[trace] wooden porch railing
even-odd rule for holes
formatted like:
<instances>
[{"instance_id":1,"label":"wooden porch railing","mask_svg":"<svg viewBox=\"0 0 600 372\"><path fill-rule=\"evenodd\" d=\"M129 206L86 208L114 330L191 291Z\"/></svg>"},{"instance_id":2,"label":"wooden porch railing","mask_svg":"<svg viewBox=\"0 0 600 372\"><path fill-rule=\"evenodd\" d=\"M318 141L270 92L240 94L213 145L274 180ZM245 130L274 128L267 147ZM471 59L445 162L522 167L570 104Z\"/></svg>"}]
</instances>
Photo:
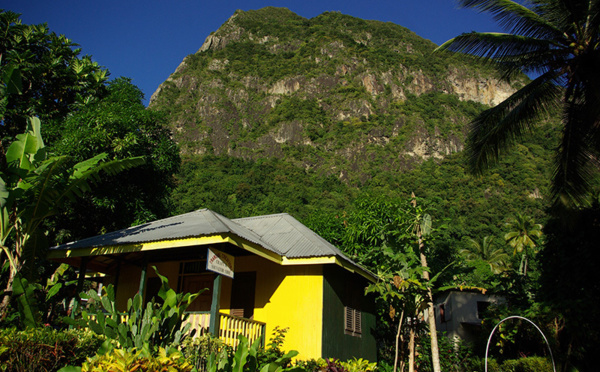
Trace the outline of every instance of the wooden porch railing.
<instances>
[{"instance_id":1,"label":"wooden porch railing","mask_svg":"<svg viewBox=\"0 0 600 372\"><path fill-rule=\"evenodd\" d=\"M191 329L196 329L196 335L202 335L208 332L209 328L210 320L210 312L187 312L189 315L183 325L190 323L191 325Z\"/></svg>"},{"instance_id":2,"label":"wooden porch railing","mask_svg":"<svg viewBox=\"0 0 600 372\"><path fill-rule=\"evenodd\" d=\"M265 335L266 323L230 315L223 313L219 313L219 338L226 344L233 347L237 346L239 342L238 336L243 335L252 343L261 338L261 346L265 347ZM184 324L191 323L191 329L196 329L196 335L202 335L209 332L210 316L210 312L188 312L189 315ZM123 313L121 316L121 322L126 322L128 317ZM95 320L95 315L90 317Z\"/></svg>"},{"instance_id":3,"label":"wooden porch railing","mask_svg":"<svg viewBox=\"0 0 600 372\"><path fill-rule=\"evenodd\" d=\"M221 313L220 314L219 338L229 346L236 347L239 342L238 336L242 335L248 338L249 342L252 343L259 339L261 340L261 346L265 346L265 333L266 323Z\"/></svg>"}]
</instances>

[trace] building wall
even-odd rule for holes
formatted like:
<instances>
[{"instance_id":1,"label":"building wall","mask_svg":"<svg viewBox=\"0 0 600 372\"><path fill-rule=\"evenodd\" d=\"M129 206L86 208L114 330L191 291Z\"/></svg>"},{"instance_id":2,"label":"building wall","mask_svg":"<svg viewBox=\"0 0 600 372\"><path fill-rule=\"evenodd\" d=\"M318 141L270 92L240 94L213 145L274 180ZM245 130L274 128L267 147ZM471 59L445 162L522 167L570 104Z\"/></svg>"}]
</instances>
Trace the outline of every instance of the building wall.
<instances>
[{"instance_id":1,"label":"building wall","mask_svg":"<svg viewBox=\"0 0 600 372\"><path fill-rule=\"evenodd\" d=\"M435 302L436 324L437 330L444 333L448 337L452 339L460 339L466 341L475 341L480 330L480 326L482 319L482 315L478 313L478 302L487 302L496 304L505 301L501 297L474 292L449 291L444 293L436 298ZM444 321L442 321L440 314L440 305L444 304Z\"/></svg>"},{"instance_id":2,"label":"building wall","mask_svg":"<svg viewBox=\"0 0 600 372\"><path fill-rule=\"evenodd\" d=\"M365 296L365 288L368 284L367 280L357 274L353 274L335 265L326 265L324 270L323 334L323 357L347 360L354 357L377 361L377 351L374 333L376 324L375 309L375 299L371 296ZM361 336L346 334L345 329L345 306L360 310L361 314Z\"/></svg>"},{"instance_id":3,"label":"building wall","mask_svg":"<svg viewBox=\"0 0 600 372\"><path fill-rule=\"evenodd\" d=\"M141 274L141 267L130 265L122 265L119 271L116 287L116 307L118 311L125 311L129 299L134 297L139 289Z\"/></svg>"},{"instance_id":4,"label":"building wall","mask_svg":"<svg viewBox=\"0 0 600 372\"><path fill-rule=\"evenodd\" d=\"M253 319L266 323L266 341L268 342L275 328L289 328L285 336L284 351L295 350L300 352L297 359L307 359L325 357L333 357L344 359L360 357L376 361L376 345L372 332L375 326L375 318L374 299L365 297L363 291L368 282L363 278L335 265L280 265L254 255L235 257L235 272L256 272L255 302ZM128 299L134 296L139 287L141 269L134 266L124 266L119 277L117 297L118 308L124 311ZM362 336L358 337L344 334L344 306L348 304L361 309ZM151 265L157 266L159 273L167 277L172 288L176 289L179 276L179 262L150 263L147 273L148 280L156 276ZM220 312L230 313L232 280L228 278L223 278L221 287Z\"/></svg>"},{"instance_id":5,"label":"building wall","mask_svg":"<svg viewBox=\"0 0 600 372\"><path fill-rule=\"evenodd\" d=\"M293 350L299 351L298 359L321 358L322 343L323 301L323 288L322 265L312 265L282 266L256 256L247 256L236 258L236 271L256 271L256 286L254 320L266 322L266 341L269 341L275 327L288 328L283 347L286 351Z\"/></svg>"}]
</instances>

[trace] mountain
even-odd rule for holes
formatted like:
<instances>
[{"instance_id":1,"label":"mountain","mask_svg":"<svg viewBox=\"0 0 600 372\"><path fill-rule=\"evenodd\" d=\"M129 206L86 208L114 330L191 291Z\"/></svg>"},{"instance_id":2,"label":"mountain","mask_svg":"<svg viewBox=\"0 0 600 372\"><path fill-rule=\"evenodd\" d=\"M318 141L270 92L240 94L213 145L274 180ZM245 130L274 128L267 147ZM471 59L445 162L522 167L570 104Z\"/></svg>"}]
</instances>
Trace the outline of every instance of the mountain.
<instances>
[{"instance_id":1,"label":"mountain","mask_svg":"<svg viewBox=\"0 0 600 372\"><path fill-rule=\"evenodd\" d=\"M542 224L546 218L548 182L552 172L552 156L560 129L552 113L482 177L473 177L465 171L463 149L468 123L484 109L500 102L528 80L524 75L507 84L495 68L465 56L434 51L437 45L396 24L363 20L331 11L308 20L282 8L265 8L252 11L238 11L205 41L197 52L188 56L152 96L150 109L165 111L175 139L180 145L184 160L172 196L174 213L184 213L200 208L209 208L232 218L283 212L289 213L333 242L345 223L344 217L377 199L389 206L397 198L404 202L414 192L434 217L436 226L447 223L432 262L442 268L466 246L467 236L479 240L486 236L496 236L501 242L505 232L505 220L517 212L534 217ZM471 279L470 283L482 283L484 279Z\"/></svg>"},{"instance_id":2,"label":"mountain","mask_svg":"<svg viewBox=\"0 0 600 372\"><path fill-rule=\"evenodd\" d=\"M434 51L435 44L396 24L364 20L334 12L327 12L311 19L303 18L284 8L270 7L251 11L237 11L216 31L210 35L196 53L186 57L176 70L152 95L149 108L168 112L171 129L184 154L204 154L227 155L248 160L274 157L322 175L334 175L347 184L362 185L378 173L405 171L429 158L440 159L463 149L466 125L473 116L487 106L499 103L525 81L525 76L509 84L500 80L495 70L468 57Z\"/></svg>"}]
</instances>

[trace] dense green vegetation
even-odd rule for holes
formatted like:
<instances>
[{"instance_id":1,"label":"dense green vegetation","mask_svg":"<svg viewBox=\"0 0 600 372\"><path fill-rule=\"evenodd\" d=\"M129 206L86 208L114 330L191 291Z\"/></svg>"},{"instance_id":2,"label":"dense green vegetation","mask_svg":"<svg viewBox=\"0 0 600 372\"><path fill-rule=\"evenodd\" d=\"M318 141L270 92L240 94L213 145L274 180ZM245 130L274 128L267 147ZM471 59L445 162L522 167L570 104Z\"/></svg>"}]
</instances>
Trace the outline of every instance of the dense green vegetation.
<instances>
[{"instance_id":1,"label":"dense green vegetation","mask_svg":"<svg viewBox=\"0 0 600 372\"><path fill-rule=\"evenodd\" d=\"M396 335L415 338L418 370L431 370L432 344L424 321L403 326L398 315L405 312L417 319L431 290L450 287L481 288L507 297L507 305L488 309L481 334L488 333L500 318L517 313L533 319L545 330L562 366L586 367L599 340L596 311L590 308L600 294L594 276L599 226L598 207L570 212L568 227L564 219L548 214L553 154L561 134L554 111L546 112L533 129L480 178L466 172L465 125L489 106L454 96L448 78L495 76L497 72L466 57L431 53L435 46L398 25L362 20L330 11L308 21L285 9L269 8L239 13L214 34L216 46L187 57L183 66L163 85L149 111L142 106L142 93L125 78L106 82L107 73L71 47L71 42L41 27L21 25L11 13L0 12L1 25L9 37L0 44L13 58L3 59L0 68L2 102L0 114L4 121L0 188L2 232L0 279L3 298L13 297L15 302L2 304L1 326L35 326L43 322L64 328L63 318L74 292L73 272L45 264L40 248L205 207L232 218L283 212L292 214L359 263L382 276L379 306L380 370L391 371ZM80 323L111 339L113 352L93 357L94 351L75 351L74 365L89 357L84 368L151 368L168 365L185 371L194 368L185 358L206 361L214 371L292 368L289 358L280 347L282 336L264 351L246 342L237 350L211 350L200 353L197 343L183 342L181 353L168 348L179 344L180 338L156 335L176 332L189 296L171 291L168 296L182 301L171 307L149 304L156 321L140 317L145 307L137 295L128 309L141 323L124 326L110 296L87 293L96 300L96 319L83 315ZM543 344L520 323L501 328L501 339L491 348L498 361L491 366L512 370L548 367L546 359L519 356L544 354ZM81 198L83 191L92 191L86 182L68 201L38 192L49 165L61 162L52 190L58 190L106 159L124 165L134 157L143 166L100 180L93 176L96 189ZM47 352L38 340L55 340L57 361L66 359L57 348L65 340L73 348L69 333L11 337L12 328L0 334L0 359L21 365L28 363L14 357L13 340L19 339L29 356ZM440 339L442 367L464 371L481 370L481 344L450 346L447 339ZM344 363L320 360L298 364L307 370L366 372L374 368L367 360ZM13 138L31 113L38 115L26 134ZM41 194L45 210L38 216L32 206ZM50 55L70 68L56 68ZM181 159L170 126L184 153ZM421 266L420 254L427 256L428 268ZM40 61L29 51L39 48ZM526 244L515 237L532 237ZM600 184L598 178L592 180L592 189ZM515 87L528 80L520 76Z\"/></svg>"},{"instance_id":2,"label":"dense green vegetation","mask_svg":"<svg viewBox=\"0 0 600 372\"><path fill-rule=\"evenodd\" d=\"M226 153L258 160L266 153L281 157L282 152L295 158L297 165L320 169L324 171L358 168L347 172L352 182L370 177L363 169L376 170L364 161L375 157L389 165L388 171L405 171L410 161L390 159L399 149L408 151L412 141L428 138L427 148L431 149L437 141L443 155L463 147L465 125L484 105L459 99L453 93L453 84L471 83L473 92L480 80L495 76L494 70L468 57L443 53L433 53L435 45L398 25L373 21L367 21L333 12L328 12L311 19L304 19L286 9L265 8L258 10L238 13L213 34L210 47L185 58L183 64L160 88L150 104L151 108L164 110L169 113L169 126L176 128L175 137L185 153L210 152L218 155ZM349 147L357 157L347 164L334 164L348 157L344 152ZM515 80L516 85L521 84L526 78L520 77Z\"/></svg>"}]
</instances>

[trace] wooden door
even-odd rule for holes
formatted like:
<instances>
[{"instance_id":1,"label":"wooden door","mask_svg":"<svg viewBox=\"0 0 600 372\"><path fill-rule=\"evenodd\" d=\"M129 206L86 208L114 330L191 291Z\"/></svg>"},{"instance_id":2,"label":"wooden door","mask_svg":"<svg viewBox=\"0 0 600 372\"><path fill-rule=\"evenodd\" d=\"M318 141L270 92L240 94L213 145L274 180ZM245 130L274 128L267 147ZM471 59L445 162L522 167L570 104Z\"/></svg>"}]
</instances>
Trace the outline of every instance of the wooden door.
<instances>
[{"instance_id":1,"label":"wooden door","mask_svg":"<svg viewBox=\"0 0 600 372\"><path fill-rule=\"evenodd\" d=\"M240 272L235 274L232 285L231 296L231 315L242 317L249 319L253 319L255 300L256 272Z\"/></svg>"}]
</instances>

